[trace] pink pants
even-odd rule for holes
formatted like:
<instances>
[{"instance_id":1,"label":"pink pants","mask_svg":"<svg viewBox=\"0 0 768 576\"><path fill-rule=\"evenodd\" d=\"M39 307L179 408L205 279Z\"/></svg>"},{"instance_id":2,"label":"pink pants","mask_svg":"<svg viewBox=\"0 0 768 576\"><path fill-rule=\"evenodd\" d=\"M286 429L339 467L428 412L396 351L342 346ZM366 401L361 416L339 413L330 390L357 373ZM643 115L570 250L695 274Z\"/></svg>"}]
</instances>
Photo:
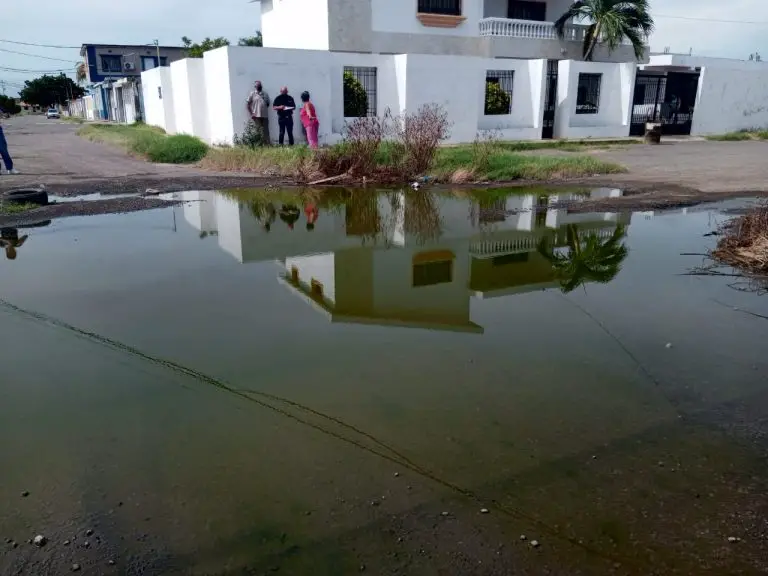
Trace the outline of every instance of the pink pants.
<instances>
[{"instance_id":1,"label":"pink pants","mask_svg":"<svg viewBox=\"0 0 768 576\"><path fill-rule=\"evenodd\" d=\"M310 148L314 149L318 149L318 138L319 122L315 121L316 122L311 122L305 127L307 136L308 143Z\"/></svg>"}]
</instances>

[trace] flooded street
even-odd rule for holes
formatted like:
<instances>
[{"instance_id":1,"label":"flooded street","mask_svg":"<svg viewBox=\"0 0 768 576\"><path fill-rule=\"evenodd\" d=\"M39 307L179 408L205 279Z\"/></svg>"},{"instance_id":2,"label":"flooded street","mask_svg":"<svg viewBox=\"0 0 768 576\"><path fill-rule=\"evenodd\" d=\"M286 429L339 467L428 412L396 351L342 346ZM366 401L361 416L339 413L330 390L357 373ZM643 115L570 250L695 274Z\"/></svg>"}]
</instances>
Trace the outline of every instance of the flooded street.
<instances>
[{"instance_id":1,"label":"flooded street","mask_svg":"<svg viewBox=\"0 0 768 576\"><path fill-rule=\"evenodd\" d=\"M15 258L0 258L0 574L68 574L76 563L82 574L398 574L403 575L764 574L768 567L768 354L768 321L745 312L768 315L768 297L737 289L736 278L686 275L717 240L708 233L744 200L665 213L588 214L546 208L564 195L545 190L517 196L500 190L444 195L421 191L372 193L336 192L181 192L182 205L129 214L66 218L12 233ZM572 199L617 196L617 189L572 193ZM38 533L49 540L43 548L27 543Z\"/></svg>"}]
</instances>

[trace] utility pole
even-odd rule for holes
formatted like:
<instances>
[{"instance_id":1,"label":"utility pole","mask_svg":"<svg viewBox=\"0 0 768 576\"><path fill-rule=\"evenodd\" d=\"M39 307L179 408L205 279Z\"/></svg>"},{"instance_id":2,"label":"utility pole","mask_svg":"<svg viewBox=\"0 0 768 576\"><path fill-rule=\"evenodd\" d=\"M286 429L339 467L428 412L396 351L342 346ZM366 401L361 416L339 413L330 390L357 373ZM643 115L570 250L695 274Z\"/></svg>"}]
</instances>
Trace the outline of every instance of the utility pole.
<instances>
[{"instance_id":1,"label":"utility pole","mask_svg":"<svg viewBox=\"0 0 768 576\"><path fill-rule=\"evenodd\" d=\"M159 39L155 39L154 42L153 42L156 48L157 60L157 66L160 67L161 65L160 54Z\"/></svg>"},{"instance_id":2,"label":"utility pole","mask_svg":"<svg viewBox=\"0 0 768 576\"><path fill-rule=\"evenodd\" d=\"M2 94L5 95L5 81L1 80L0 81L0 89L2 90Z\"/></svg>"}]
</instances>

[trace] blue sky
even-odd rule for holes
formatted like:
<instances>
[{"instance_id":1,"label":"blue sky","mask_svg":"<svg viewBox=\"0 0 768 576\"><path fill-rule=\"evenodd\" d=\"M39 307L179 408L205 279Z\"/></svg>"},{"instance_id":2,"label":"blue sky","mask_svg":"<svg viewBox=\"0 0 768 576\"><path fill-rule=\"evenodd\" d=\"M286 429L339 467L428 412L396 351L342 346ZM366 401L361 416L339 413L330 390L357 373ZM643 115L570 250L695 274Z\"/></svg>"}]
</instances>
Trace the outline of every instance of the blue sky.
<instances>
[{"instance_id":1,"label":"blue sky","mask_svg":"<svg viewBox=\"0 0 768 576\"><path fill-rule=\"evenodd\" d=\"M233 41L242 36L252 35L260 26L259 5L243 0L134 0L130 2L105 2L101 0L70 0L65 3L52 0L37 0L33 9L20 2L11 2L2 8L0 39L36 43L78 46L83 43L122 43L129 44L150 43L157 37L162 44L177 45L184 34L196 40L206 36L224 36ZM651 0L658 30L651 40L652 51L661 51L668 45L673 52L687 52L692 48L694 54L746 59L751 52L759 51L768 61L768 2L762 0ZM39 71L72 69L79 56L78 49L58 49L19 45L0 42L0 67ZM35 72L13 72L0 69L0 82L5 81L5 92L15 95L23 80L40 75ZM733 24L671 18L667 16L683 16L702 19L743 20L766 22L762 25ZM36 54L62 60L44 59L10 53L6 50Z\"/></svg>"}]
</instances>

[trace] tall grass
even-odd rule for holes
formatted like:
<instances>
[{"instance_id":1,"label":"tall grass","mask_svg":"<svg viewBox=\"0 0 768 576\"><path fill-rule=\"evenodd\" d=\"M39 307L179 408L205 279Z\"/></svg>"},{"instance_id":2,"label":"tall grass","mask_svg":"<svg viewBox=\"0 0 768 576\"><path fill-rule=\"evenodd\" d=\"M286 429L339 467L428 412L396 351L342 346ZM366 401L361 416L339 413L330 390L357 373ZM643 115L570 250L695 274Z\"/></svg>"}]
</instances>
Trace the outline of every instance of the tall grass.
<instances>
[{"instance_id":1,"label":"tall grass","mask_svg":"<svg viewBox=\"0 0 768 576\"><path fill-rule=\"evenodd\" d=\"M161 129L142 124L126 125L93 124L82 127L77 133L90 140L121 146L130 152L155 162L180 164L198 162L203 169L258 173L268 177L290 177L302 183L338 175L344 178L340 182L355 182L366 179L372 183L403 182L422 176L431 176L438 181L456 183L496 181L561 179L624 172L623 166L590 156L572 155L533 155L526 152L542 149L581 150L595 146L627 144L633 140L602 141L503 142L490 138L467 145L438 147L439 142L447 137L447 123L438 108L427 108L418 114L391 120L390 127L376 119L360 119L348 128L347 139L342 143L313 152L304 146L282 147L210 147L195 137L184 135L169 136Z\"/></svg>"},{"instance_id":2,"label":"tall grass","mask_svg":"<svg viewBox=\"0 0 768 576\"><path fill-rule=\"evenodd\" d=\"M208 151L208 146L198 138L183 134L168 136L165 131L159 128L139 123L131 125L118 125L96 124L85 126L78 131L79 135L91 141L107 143L123 147L130 152L144 157L153 162L177 164L192 163L200 161Z\"/></svg>"}]
</instances>

